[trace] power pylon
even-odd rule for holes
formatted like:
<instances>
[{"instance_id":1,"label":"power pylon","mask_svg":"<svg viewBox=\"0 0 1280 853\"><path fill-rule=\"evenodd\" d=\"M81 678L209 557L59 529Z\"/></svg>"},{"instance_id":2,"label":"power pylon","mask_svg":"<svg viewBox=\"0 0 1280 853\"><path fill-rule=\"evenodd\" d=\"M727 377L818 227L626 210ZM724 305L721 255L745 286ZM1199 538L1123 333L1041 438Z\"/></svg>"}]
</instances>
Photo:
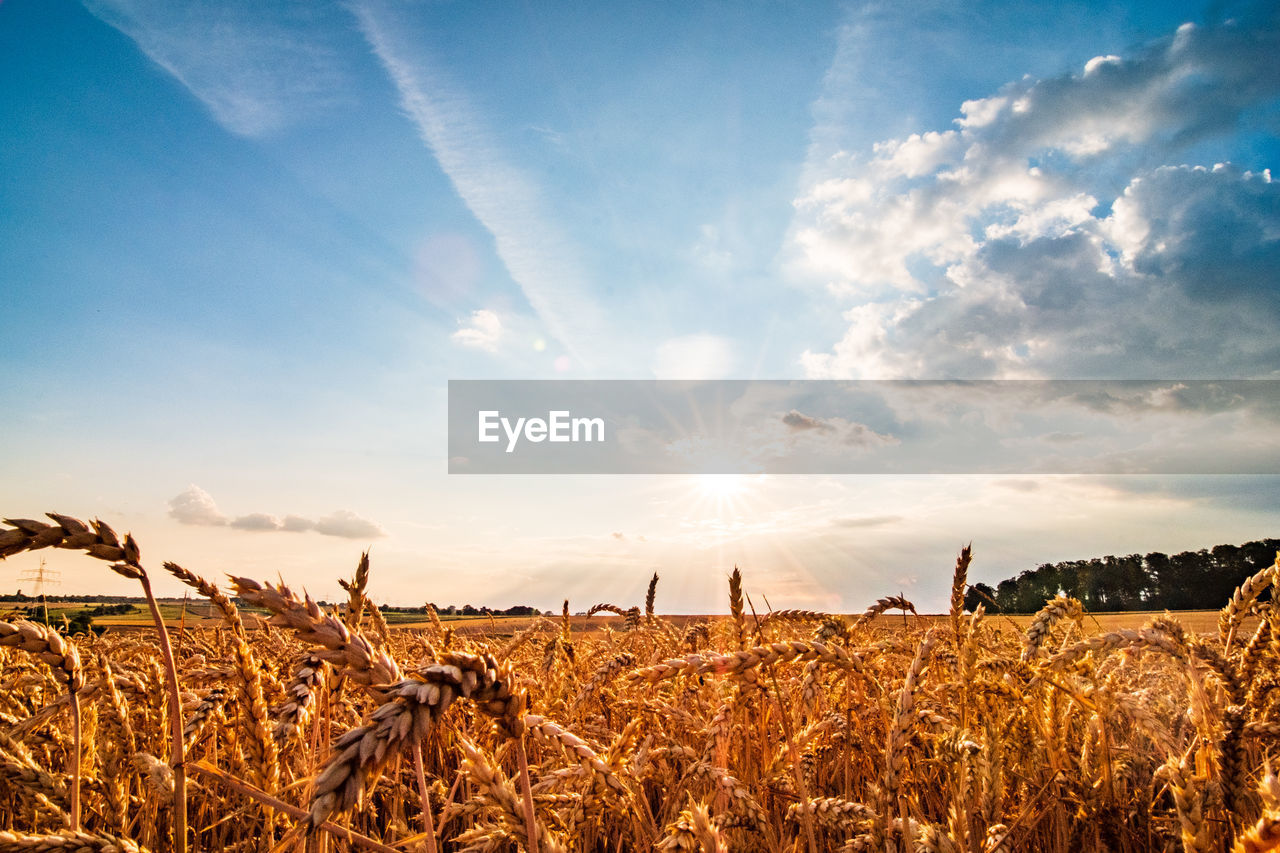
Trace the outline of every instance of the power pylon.
<instances>
[{"instance_id":1,"label":"power pylon","mask_svg":"<svg viewBox=\"0 0 1280 853\"><path fill-rule=\"evenodd\" d=\"M35 583L35 592L41 606L44 624L48 625L48 615L45 597L45 590L48 585L57 586L60 582L60 571L47 568L45 559L41 558L38 568L24 570L21 574L19 580L25 582L29 581Z\"/></svg>"}]
</instances>

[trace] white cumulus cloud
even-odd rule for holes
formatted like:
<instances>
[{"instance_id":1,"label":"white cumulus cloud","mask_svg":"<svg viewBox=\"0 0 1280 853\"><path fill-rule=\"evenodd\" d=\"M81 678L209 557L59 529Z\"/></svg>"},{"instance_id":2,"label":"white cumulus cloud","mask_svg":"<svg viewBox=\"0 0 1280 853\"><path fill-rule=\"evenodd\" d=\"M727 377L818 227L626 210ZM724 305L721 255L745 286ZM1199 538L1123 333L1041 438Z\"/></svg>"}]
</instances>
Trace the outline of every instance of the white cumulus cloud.
<instances>
[{"instance_id":1,"label":"white cumulus cloud","mask_svg":"<svg viewBox=\"0 0 1280 853\"><path fill-rule=\"evenodd\" d=\"M811 170L797 205L790 243L799 276L820 282L844 312L846 331L828 350L807 350L801 363L814 378L1085 376L1268 376L1280 361L1275 325L1280 316L1275 270L1280 259L1280 189L1266 172L1251 173L1228 164L1185 165L1179 160L1200 140L1233 133L1250 110L1280 100L1280 28L1270 22L1198 28L1190 25L1130 58L1096 56L1076 74L1011 83L990 97L963 103L954 127L881 142L862 155L844 153Z\"/></svg>"},{"instance_id":2,"label":"white cumulus cloud","mask_svg":"<svg viewBox=\"0 0 1280 853\"><path fill-rule=\"evenodd\" d=\"M499 316L493 311L482 309L473 312L469 319L469 323L452 334L451 339L462 346L492 352L496 352L503 335L503 325Z\"/></svg>"},{"instance_id":3,"label":"white cumulus cloud","mask_svg":"<svg viewBox=\"0 0 1280 853\"><path fill-rule=\"evenodd\" d=\"M230 526L237 529L263 532L268 531L282 530L281 522L274 516L263 513L251 513L237 518L230 522Z\"/></svg>"},{"instance_id":4,"label":"white cumulus cloud","mask_svg":"<svg viewBox=\"0 0 1280 853\"><path fill-rule=\"evenodd\" d=\"M315 530L324 535L355 539L365 539L378 538L386 535L386 531L377 523L346 510L339 510L318 520L315 525Z\"/></svg>"},{"instance_id":5,"label":"white cumulus cloud","mask_svg":"<svg viewBox=\"0 0 1280 853\"><path fill-rule=\"evenodd\" d=\"M192 483L186 490L169 500L169 515L183 524L216 526L228 524L228 519L218 508L212 497L202 489Z\"/></svg>"}]
</instances>

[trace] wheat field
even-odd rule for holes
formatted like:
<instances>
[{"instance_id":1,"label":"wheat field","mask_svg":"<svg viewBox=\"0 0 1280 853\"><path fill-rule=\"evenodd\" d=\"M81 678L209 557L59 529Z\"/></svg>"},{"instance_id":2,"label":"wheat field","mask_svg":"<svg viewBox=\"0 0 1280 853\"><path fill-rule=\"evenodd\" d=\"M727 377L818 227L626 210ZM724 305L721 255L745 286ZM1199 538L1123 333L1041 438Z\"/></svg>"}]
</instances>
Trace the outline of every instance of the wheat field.
<instances>
[{"instance_id":1,"label":"wheat field","mask_svg":"<svg viewBox=\"0 0 1280 853\"><path fill-rule=\"evenodd\" d=\"M176 632L164 628L137 542L105 525L50 513L48 522L13 518L0 527L0 557L51 546L79 550L139 583L152 605L156 629L67 638L31 621L0 622L0 851L232 850L527 851L965 851L1257 851L1280 849L1280 786L1268 760L1280 735L1280 631L1270 592L1280 580L1280 563L1246 581L1203 634L1160 614L1141 627L1089 632L1079 602L1060 597L1023 622L962 609L971 552L939 571L939 585L951 574L951 611L941 618L897 618L916 609L903 597L882 598L856 619L804 611L752 612L739 571L727 579L728 618L672 620L655 613L657 575L642 606L596 603L589 613L622 616L589 633L574 619L534 618L522 628L461 633L434 618L423 628L389 629L367 597L370 568L367 554L343 585L350 599L332 613L282 585L231 577L224 588L172 562L162 568L210 600L225 624ZM247 629L232 597L270 612L266 626Z\"/></svg>"}]
</instances>

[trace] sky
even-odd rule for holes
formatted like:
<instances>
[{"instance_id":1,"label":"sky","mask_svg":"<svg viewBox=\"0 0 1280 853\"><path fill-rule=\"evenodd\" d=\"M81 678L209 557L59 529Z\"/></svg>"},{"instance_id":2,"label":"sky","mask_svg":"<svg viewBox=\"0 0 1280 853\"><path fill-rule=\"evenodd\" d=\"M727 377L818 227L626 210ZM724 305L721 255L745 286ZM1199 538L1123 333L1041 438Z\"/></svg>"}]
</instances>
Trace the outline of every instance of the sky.
<instances>
[{"instance_id":1,"label":"sky","mask_svg":"<svg viewBox=\"0 0 1280 853\"><path fill-rule=\"evenodd\" d=\"M327 599L371 547L373 599L401 605L636 604L656 570L661 611L725 612L725 576L738 564L756 606L855 611L891 592L941 610L959 547L974 542L972 579L994 582L1038 563L1116 553L1186 550L1279 535L1280 476L1246 476L467 476L447 473L448 379L1280 379L1280 184L1280 10L1269 2L565 3L3 0L0 24L0 515L97 517L137 536L153 576L167 559L219 581L228 572L285 581ZM66 592L136 593L134 586L84 556L60 552L10 558L0 568L5 590L46 556ZM1231 448L1231 424L1202 440L1205 455ZM161 594L181 594L177 583L157 576Z\"/></svg>"}]
</instances>

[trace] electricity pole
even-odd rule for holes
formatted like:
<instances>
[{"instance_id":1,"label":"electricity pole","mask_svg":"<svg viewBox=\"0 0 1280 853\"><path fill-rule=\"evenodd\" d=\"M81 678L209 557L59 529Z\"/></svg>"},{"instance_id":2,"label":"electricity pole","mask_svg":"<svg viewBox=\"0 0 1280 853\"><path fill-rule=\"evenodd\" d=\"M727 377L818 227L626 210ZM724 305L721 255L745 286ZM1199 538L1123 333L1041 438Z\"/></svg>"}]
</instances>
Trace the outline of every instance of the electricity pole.
<instances>
[{"instance_id":1,"label":"electricity pole","mask_svg":"<svg viewBox=\"0 0 1280 853\"><path fill-rule=\"evenodd\" d=\"M24 582L29 581L35 583L35 591L42 609L43 624L48 624L48 615L45 597L45 589L47 585L57 585L60 581L60 571L47 568L45 559L41 558L38 568L23 571L19 579Z\"/></svg>"}]
</instances>

